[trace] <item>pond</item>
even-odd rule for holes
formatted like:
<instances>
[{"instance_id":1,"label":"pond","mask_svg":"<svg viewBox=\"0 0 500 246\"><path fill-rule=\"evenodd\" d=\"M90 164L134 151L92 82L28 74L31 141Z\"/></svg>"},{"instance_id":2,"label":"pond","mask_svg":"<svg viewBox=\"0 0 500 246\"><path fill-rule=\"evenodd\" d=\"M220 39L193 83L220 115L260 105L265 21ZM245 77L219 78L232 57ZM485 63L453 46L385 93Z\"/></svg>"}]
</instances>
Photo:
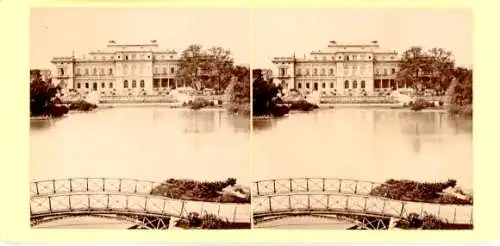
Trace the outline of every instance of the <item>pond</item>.
<instances>
[{"instance_id":1,"label":"pond","mask_svg":"<svg viewBox=\"0 0 500 246\"><path fill-rule=\"evenodd\" d=\"M408 179L420 181L445 181L449 179L456 179L459 185L466 189L472 189L473 166L472 153L472 120L457 119L441 111L414 112L402 109L366 108L337 108L333 109L323 109L307 113L293 113L286 117L278 119L253 119L254 180L297 177L349 178L379 182L383 182L388 179Z\"/></svg>"}]
</instances>

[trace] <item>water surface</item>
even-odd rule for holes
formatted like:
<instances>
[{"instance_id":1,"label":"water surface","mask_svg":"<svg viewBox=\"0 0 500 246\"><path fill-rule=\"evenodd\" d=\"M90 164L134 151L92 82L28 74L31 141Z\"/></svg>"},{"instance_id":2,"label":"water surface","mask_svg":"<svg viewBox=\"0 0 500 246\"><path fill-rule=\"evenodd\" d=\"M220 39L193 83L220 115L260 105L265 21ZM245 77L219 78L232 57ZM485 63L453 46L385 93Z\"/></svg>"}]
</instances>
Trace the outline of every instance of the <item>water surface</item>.
<instances>
[{"instance_id":1,"label":"water surface","mask_svg":"<svg viewBox=\"0 0 500 246\"><path fill-rule=\"evenodd\" d=\"M472 120L461 120L451 117L445 112L434 111L422 112L413 112L406 110L363 108L335 108L306 113L293 113L287 117L279 119L262 119L253 121L254 169L254 180L297 177L319 177L348 178L382 182L388 179L409 179L423 181L444 181L449 178L456 179L460 185L467 189L472 189L473 164L472 159Z\"/></svg>"}]
</instances>

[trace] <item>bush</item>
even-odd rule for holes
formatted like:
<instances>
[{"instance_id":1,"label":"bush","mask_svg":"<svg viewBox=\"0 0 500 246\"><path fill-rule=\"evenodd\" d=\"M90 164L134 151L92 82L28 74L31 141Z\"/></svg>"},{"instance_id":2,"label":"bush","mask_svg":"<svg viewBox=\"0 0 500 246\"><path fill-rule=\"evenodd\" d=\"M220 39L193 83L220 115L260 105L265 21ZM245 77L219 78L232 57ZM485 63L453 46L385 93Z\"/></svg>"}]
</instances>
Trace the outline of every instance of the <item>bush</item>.
<instances>
[{"instance_id":1,"label":"bush","mask_svg":"<svg viewBox=\"0 0 500 246\"><path fill-rule=\"evenodd\" d=\"M250 223L233 223L226 220L223 220L212 214L206 214L200 217L199 213L193 212L187 215L187 217L182 219L177 222L176 226L187 229L251 229Z\"/></svg>"},{"instance_id":2,"label":"bush","mask_svg":"<svg viewBox=\"0 0 500 246\"><path fill-rule=\"evenodd\" d=\"M250 198L244 199L240 199L237 197L233 199L227 196L223 198L222 191L225 188L229 186L234 186L236 183L236 179L230 178L225 181L206 182L202 182L191 180L182 180L170 179L163 183L153 188L150 194L155 195L163 196L175 199L191 200L230 203L250 203Z\"/></svg>"},{"instance_id":3,"label":"bush","mask_svg":"<svg viewBox=\"0 0 500 246\"><path fill-rule=\"evenodd\" d=\"M410 105L411 109L411 110L415 111L419 111L428 107L430 105L423 99L417 99L415 102Z\"/></svg>"},{"instance_id":4,"label":"bush","mask_svg":"<svg viewBox=\"0 0 500 246\"><path fill-rule=\"evenodd\" d=\"M83 100L77 100L79 101L72 102L69 107L69 110L86 111L90 111L97 108L97 105L89 103Z\"/></svg>"},{"instance_id":5,"label":"bush","mask_svg":"<svg viewBox=\"0 0 500 246\"><path fill-rule=\"evenodd\" d=\"M288 108L291 110L310 111L319 108L317 105L310 103L305 100L299 100L295 101L286 102L292 105Z\"/></svg>"},{"instance_id":6,"label":"bush","mask_svg":"<svg viewBox=\"0 0 500 246\"><path fill-rule=\"evenodd\" d=\"M391 199L406 201L425 202L445 204L461 204L466 205L472 204L472 198L468 199L462 199L448 195L444 195L438 194L448 187L456 187L456 181L451 179L445 182L427 183L423 183L407 180L396 180L390 179L383 184L372 189L370 195L383 197Z\"/></svg>"}]
</instances>

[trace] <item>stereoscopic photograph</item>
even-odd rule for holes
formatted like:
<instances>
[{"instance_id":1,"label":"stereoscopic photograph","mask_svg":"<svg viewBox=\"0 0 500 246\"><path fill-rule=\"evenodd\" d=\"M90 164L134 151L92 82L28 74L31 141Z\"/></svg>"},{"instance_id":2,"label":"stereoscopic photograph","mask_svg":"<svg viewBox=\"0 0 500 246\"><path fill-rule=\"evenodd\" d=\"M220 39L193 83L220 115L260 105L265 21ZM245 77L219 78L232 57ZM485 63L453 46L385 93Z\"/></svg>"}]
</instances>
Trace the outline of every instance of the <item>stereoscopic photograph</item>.
<instances>
[{"instance_id":1,"label":"stereoscopic photograph","mask_svg":"<svg viewBox=\"0 0 500 246\"><path fill-rule=\"evenodd\" d=\"M30 217L32 228L199 229L249 229L251 225L250 191L251 183L250 114L249 13L246 9L214 8L33 8L30 14Z\"/></svg>"},{"instance_id":2,"label":"stereoscopic photograph","mask_svg":"<svg viewBox=\"0 0 500 246\"><path fill-rule=\"evenodd\" d=\"M254 228L275 229L394 230L473 229L472 95L473 61L472 13L467 10L355 9L259 9L253 11L252 37L252 54L253 128L252 137L253 169L252 202Z\"/></svg>"}]
</instances>

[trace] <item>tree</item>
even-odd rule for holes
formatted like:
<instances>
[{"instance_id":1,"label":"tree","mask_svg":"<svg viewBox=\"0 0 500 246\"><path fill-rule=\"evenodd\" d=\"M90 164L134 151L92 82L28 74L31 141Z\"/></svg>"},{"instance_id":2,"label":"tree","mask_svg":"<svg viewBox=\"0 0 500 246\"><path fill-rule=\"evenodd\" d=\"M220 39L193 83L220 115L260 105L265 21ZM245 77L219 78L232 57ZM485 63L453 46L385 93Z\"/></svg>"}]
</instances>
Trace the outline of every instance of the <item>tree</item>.
<instances>
[{"instance_id":1,"label":"tree","mask_svg":"<svg viewBox=\"0 0 500 246\"><path fill-rule=\"evenodd\" d=\"M230 50L219 47L214 47L207 50L207 66L211 72L213 70L213 76L209 77L207 87L215 88L220 91L222 88L226 88L229 84L232 76L233 68L233 59L231 58L231 54Z\"/></svg>"},{"instance_id":2,"label":"tree","mask_svg":"<svg viewBox=\"0 0 500 246\"><path fill-rule=\"evenodd\" d=\"M231 101L238 104L248 104L250 101L250 69L245 66L234 66L232 73L234 77L234 81L232 87L233 85L231 96Z\"/></svg>"},{"instance_id":3,"label":"tree","mask_svg":"<svg viewBox=\"0 0 500 246\"><path fill-rule=\"evenodd\" d=\"M403 53L400 65L400 69L397 75L397 79L404 81L412 85L415 89L419 89L421 87L434 89L439 92L443 92L450 84L451 79L453 76L454 62L452 57L452 53L441 48L433 48L425 52L421 47L412 47Z\"/></svg>"},{"instance_id":4,"label":"tree","mask_svg":"<svg viewBox=\"0 0 500 246\"><path fill-rule=\"evenodd\" d=\"M472 105L473 101L473 70L461 67L457 67L453 72L453 75L456 80L456 85L452 93L452 102L456 105L462 106L467 105Z\"/></svg>"},{"instance_id":5,"label":"tree","mask_svg":"<svg viewBox=\"0 0 500 246\"><path fill-rule=\"evenodd\" d=\"M264 80L262 73L260 69L254 69L253 72L255 78L252 86L253 94L253 116L259 116L270 115L275 106L275 104L273 100L277 95L280 89L272 83Z\"/></svg>"},{"instance_id":6,"label":"tree","mask_svg":"<svg viewBox=\"0 0 500 246\"><path fill-rule=\"evenodd\" d=\"M179 69L177 71L176 77L182 84L193 87L198 90L205 88L212 88L219 91L228 86L231 80L233 68L233 62L230 51L221 47L214 47L207 50L203 50L201 45L195 44L190 46L182 52Z\"/></svg>"},{"instance_id":7,"label":"tree","mask_svg":"<svg viewBox=\"0 0 500 246\"><path fill-rule=\"evenodd\" d=\"M198 73L200 68L203 66L203 57L202 46L197 44L192 44L187 49L182 52L180 60L179 69L177 70L176 77L178 81L182 84L187 86L191 86L198 90L202 89L201 88L201 84L199 81Z\"/></svg>"},{"instance_id":8,"label":"tree","mask_svg":"<svg viewBox=\"0 0 500 246\"><path fill-rule=\"evenodd\" d=\"M40 70L31 70L30 73L30 111L31 116L55 115L60 116L63 111L58 110L55 105L59 100L56 96L57 92L62 88L54 86L49 82L43 80L41 75Z\"/></svg>"}]
</instances>

